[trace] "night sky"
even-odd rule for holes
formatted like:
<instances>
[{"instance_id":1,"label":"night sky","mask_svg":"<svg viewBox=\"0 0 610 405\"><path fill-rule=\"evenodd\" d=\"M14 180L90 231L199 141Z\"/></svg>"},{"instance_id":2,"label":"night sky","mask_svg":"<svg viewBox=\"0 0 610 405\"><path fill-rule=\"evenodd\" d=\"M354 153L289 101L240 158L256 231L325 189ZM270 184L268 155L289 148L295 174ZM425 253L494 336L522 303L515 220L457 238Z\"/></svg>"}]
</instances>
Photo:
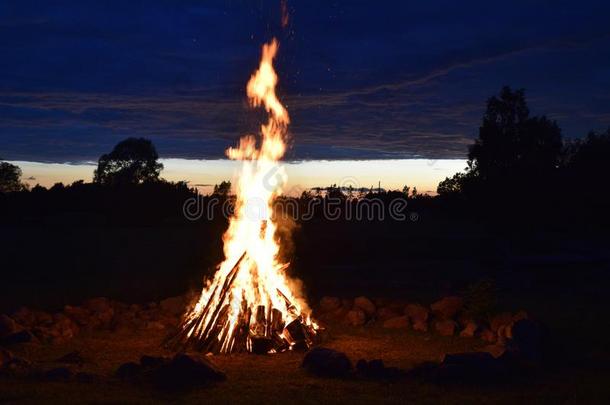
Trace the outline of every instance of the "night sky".
<instances>
[{"instance_id":1,"label":"night sky","mask_svg":"<svg viewBox=\"0 0 610 405\"><path fill-rule=\"evenodd\" d=\"M280 28L280 1L24 1L0 1L0 157L5 159L56 162L94 161L120 140L131 135L152 138L162 157L218 158L245 133L255 131L262 115L247 108L244 87L258 63L261 45L276 35L281 45L276 65L280 78L280 96L292 116L290 159L463 158L476 134L486 99L506 84L526 89L532 114L545 114L558 121L566 137L581 137L592 129L604 129L610 125L610 3L602 1L513 1L509 2L427 1L287 1L291 19L285 31Z\"/></svg>"}]
</instances>

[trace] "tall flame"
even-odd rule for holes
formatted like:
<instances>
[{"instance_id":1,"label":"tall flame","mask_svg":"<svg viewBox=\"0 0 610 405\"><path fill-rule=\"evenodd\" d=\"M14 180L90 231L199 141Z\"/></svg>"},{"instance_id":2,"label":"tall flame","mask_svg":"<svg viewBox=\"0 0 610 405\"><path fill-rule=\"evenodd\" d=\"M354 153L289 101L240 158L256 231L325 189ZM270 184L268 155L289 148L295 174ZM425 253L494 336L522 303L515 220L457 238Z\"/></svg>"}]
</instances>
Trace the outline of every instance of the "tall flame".
<instances>
[{"instance_id":1,"label":"tall flame","mask_svg":"<svg viewBox=\"0 0 610 405\"><path fill-rule=\"evenodd\" d=\"M201 339L207 339L206 331L220 322L221 332L217 334L221 352L231 352L234 344L233 334L245 314L251 318L245 324L254 325L257 309L262 305L269 311L273 308L281 311L286 324L309 311L308 307L292 280L284 272L289 265L278 260L279 245L276 236L276 226L272 213L272 204L286 178L286 174L279 162L286 150L285 140L290 119L286 109L279 100L275 90L278 78L273 66L273 61L278 49L278 43L274 38L270 43L263 45L259 69L252 75L247 85L247 96L252 107L263 106L268 114L268 121L260 127L262 138L258 148L256 136L248 135L242 137L237 148L229 148L226 153L229 158L243 161L236 186L236 198L235 209L227 230L223 237L225 257L214 277L204 288L196 305L187 315L184 323L188 336L194 335ZM222 289L229 285L226 320L219 318L218 311L207 311L206 308L223 305ZM202 323L192 321L203 316Z\"/></svg>"}]
</instances>

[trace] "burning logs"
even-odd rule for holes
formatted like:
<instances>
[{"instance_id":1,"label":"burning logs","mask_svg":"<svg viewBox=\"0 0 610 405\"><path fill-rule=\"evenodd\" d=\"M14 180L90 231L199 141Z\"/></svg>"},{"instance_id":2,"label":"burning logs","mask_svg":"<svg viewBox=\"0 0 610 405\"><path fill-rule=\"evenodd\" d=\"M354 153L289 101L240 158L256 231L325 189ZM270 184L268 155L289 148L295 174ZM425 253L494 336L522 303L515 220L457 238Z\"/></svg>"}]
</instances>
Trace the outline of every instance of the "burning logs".
<instances>
[{"instance_id":1,"label":"burning logs","mask_svg":"<svg viewBox=\"0 0 610 405\"><path fill-rule=\"evenodd\" d=\"M310 320L298 313L297 308L280 289L276 290L284 305L284 309L274 307L270 299L266 305L257 305L253 312L245 297L242 298L242 304L235 322L231 322L229 314L234 284L246 255L245 251L228 274L220 291L215 287L203 310L190 312L196 316L188 317L180 331L165 341L165 346L178 350L190 348L207 353L223 353L248 351L256 354L275 353L290 350L305 350L317 343L316 325Z\"/></svg>"}]
</instances>

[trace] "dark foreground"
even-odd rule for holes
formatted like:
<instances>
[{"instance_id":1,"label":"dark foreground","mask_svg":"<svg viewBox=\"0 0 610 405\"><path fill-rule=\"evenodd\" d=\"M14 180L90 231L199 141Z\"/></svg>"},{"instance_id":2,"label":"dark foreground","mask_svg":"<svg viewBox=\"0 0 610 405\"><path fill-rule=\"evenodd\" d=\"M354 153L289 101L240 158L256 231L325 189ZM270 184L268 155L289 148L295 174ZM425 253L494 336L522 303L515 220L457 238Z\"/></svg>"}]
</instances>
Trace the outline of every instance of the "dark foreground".
<instances>
[{"instance_id":1,"label":"dark foreground","mask_svg":"<svg viewBox=\"0 0 610 405\"><path fill-rule=\"evenodd\" d=\"M267 403L271 402L300 403L467 403L479 402L488 403L602 403L609 398L610 390L607 383L610 372L606 364L590 365L574 364L568 353L556 353L565 360L527 377L516 376L512 379L493 383L437 384L410 377L387 381L375 381L352 378L337 379L316 377L308 374L300 367L303 357L303 353L287 353L275 355L248 355L212 356L212 360L227 376L226 381L207 384L187 391L163 391L144 384L129 383L117 379L115 372L122 363L138 360L141 355L171 355L159 346L165 332L148 330L138 332L125 330L120 332L99 331L83 334L63 344L47 345L23 345L13 353L25 355L34 363L44 367L63 366L54 361L69 352L79 351L85 364L69 366L74 370L88 373L92 376L88 382L61 382L41 381L15 377L0 377L0 401L24 403L162 403L170 402L201 403ZM461 352L481 349L487 343L475 338L442 337L429 333L384 329L377 325L355 328L337 325L329 330L333 337L324 345L345 352L353 362L361 358L382 358L387 365L409 370L425 361L439 361L445 353Z\"/></svg>"}]
</instances>

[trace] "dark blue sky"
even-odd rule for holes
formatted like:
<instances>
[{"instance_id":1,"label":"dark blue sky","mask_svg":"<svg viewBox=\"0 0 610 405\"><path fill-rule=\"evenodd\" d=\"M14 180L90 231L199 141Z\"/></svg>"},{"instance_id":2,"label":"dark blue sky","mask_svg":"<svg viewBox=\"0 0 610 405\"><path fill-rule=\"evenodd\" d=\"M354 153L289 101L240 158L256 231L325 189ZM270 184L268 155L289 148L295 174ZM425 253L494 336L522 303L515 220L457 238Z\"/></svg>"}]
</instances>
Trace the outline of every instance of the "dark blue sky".
<instances>
[{"instance_id":1,"label":"dark blue sky","mask_svg":"<svg viewBox=\"0 0 610 405\"><path fill-rule=\"evenodd\" d=\"M387 1L288 1L291 17L287 30L279 29L279 0L269 1L39 1L7 0L0 2L0 156L8 160L67 161L94 160L126 136L144 136L153 139L163 157L217 158L245 132L255 131L260 115L246 108L244 86L257 64L261 44L276 35L281 43L276 67L280 76L280 94L292 117L290 158L463 158L476 133L486 99L506 84L526 88L532 114L546 114L559 122L565 137L580 137L590 130L610 127L610 3L603 1Z\"/></svg>"}]
</instances>

